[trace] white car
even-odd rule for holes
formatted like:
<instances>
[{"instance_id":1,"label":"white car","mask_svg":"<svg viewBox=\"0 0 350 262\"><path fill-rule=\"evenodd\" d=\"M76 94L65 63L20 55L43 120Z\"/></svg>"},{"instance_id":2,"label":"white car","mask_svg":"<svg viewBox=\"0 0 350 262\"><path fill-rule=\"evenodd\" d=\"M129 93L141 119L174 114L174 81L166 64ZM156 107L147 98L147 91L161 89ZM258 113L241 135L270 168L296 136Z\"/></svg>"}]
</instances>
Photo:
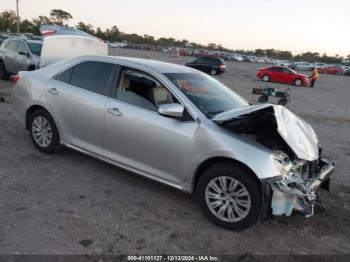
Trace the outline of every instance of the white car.
<instances>
[{"instance_id":1,"label":"white car","mask_svg":"<svg viewBox=\"0 0 350 262\"><path fill-rule=\"evenodd\" d=\"M310 71L314 66L313 64L306 62L296 62L295 65L295 69L297 70L306 71Z\"/></svg>"}]
</instances>

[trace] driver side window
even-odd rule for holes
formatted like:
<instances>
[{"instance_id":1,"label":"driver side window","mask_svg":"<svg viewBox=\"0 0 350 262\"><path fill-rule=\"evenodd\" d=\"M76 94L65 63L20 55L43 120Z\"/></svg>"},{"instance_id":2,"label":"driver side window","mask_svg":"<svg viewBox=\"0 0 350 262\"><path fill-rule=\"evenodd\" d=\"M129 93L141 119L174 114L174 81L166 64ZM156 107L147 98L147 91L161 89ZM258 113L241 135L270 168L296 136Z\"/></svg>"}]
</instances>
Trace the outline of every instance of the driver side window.
<instances>
[{"instance_id":1,"label":"driver side window","mask_svg":"<svg viewBox=\"0 0 350 262\"><path fill-rule=\"evenodd\" d=\"M122 70L119 85L117 89L117 99L126 103L130 104L149 110L157 112L160 105L165 104L178 103L176 99L172 95L160 82L153 77L147 74L137 70L127 69Z\"/></svg>"}]
</instances>

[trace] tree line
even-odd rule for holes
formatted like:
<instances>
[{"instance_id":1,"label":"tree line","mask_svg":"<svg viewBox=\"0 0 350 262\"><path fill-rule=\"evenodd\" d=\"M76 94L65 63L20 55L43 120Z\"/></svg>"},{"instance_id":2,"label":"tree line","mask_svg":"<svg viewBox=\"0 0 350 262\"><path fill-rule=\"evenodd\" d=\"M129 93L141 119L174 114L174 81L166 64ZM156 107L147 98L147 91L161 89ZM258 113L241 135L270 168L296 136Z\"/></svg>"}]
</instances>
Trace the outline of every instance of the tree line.
<instances>
[{"instance_id":1,"label":"tree line","mask_svg":"<svg viewBox=\"0 0 350 262\"><path fill-rule=\"evenodd\" d=\"M204 45L186 40L187 39L179 40L171 37L169 38L162 37L157 39L150 35L139 35L135 33L131 33L131 34L120 31L117 26L113 26L104 30L99 27L95 28L92 24L87 24L81 21L74 27L106 41L119 42L126 41L132 44L143 44L155 46L164 46L187 47L197 48L230 52L233 52L245 55L253 55L262 57L266 57L278 59L307 61L312 62L337 63L341 63L344 58L338 55L334 56L328 56L326 53L322 54L315 52L307 52L296 55L294 55L289 51L284 51L272 49L239 50L234 50L223 47L221 44L209 43L208 45ZM36 35L40 34L40 26L46 24L54 24L58 25L69 26L67 22L74 17L70 13L60 9L52 9L49 16L40 15L30 20L26 19L20 21L20 26L21 32L32 33ZM16 14L13 10L6 10L0 13L0 31L6 32L8 31L15 32L17 19ZM350 53L346 58L350 60Z\"/></svg>"}]
</instances>

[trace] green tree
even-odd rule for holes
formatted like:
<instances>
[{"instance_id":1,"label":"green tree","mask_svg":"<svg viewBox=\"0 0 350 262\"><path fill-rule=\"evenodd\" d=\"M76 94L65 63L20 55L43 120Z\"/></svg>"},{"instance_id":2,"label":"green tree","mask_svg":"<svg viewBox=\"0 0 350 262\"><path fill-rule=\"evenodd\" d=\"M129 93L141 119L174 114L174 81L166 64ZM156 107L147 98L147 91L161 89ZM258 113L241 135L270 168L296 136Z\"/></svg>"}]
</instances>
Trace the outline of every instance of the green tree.
<instances>
[{"instance_id":1,"label":"green tree","mask_svg":"<svg viewBox=\"0 0 350 262\"><path fill-rule=\"evenodd\" d=\"M16 28L16 24L17 18L16 13L12 10L6 10L0 13L0 31L5 31L10 30L11 32L15 32Z\"/></svg>"},{"instance_id":2,"label":"green tree","mask_svg":"<svg viewBox=\"0 0 350 262\"><path fill-rule=\"evenodd\" d=\"M105 32L102 31L100 27L97 27L95 34L95 36L101 39L106 40L107 38Z\"/></svg>"},{"instance_id":3,"label":"green tree","mask_svg":"<svg viewBox=\"0 0 350 262\"><path fill-rule=\"evenodd\" d=\"M256 49L254 53L256 56L265 56L266 54L266 52L262 49Z\"/></svg>"},{"instance_id":4,"label":"green tree","mask_svg":"<svg viewBox=\"0 0 350 262\"><path fill-rule=\"evenodd\" d=\"M33 30L35 32L31 32L35 34L40 34L40 26L43 25L49 25L54 24L54 20L53 22L49 17L43 16L39 16L38 18L34 18L32 21L33 25L34 25Z\"/></svg>"},{"instance_id":5,"label":"green tree","mask_svg":"<svg viewBox=\"0 0 350 262\"><path fill-rule=\"evenodd\" d=\"M95 32L92 25L90 24L86 24L83 22L79 22L76 26L76 28L87 33L92 34L90 35L95 35Z\"/></svg>"},{"instance_id":6,"label":"green tree","mask_svg":"<svg viewBox=\"0 0 350 262\"><path fill-rule=\"evenodd\" d=\"M38 33L38 29L34 24L34 23L26 19L25 18L22 22L21 20L20 27L22 32L26 32L36 34Z\"/></svg>"},{"instance_id":7,"label":"green tree","mask_svg":"<svg viewBox=\"0 0 350 262\"><path fill-rule=\"evenodd\" d=\"M106 37L109 39L107 40L114 41L121 41L121 34L118 27L116 26L112 26L111 29L107 30L106 33Z\"/></svg>"},{"instance_id":8,"label":"green tree","mask_svg":"<svg viewBox=\"0 0 350 262\"><path fill-rule=\"evenodd\" d=\"M63 25L63 23L68 21L69 20L73 18L71 14L70 13L60 9L53 9L52 11L51 9L50 15L53 22L58 25Z\"/></svg>"}]
</instances>

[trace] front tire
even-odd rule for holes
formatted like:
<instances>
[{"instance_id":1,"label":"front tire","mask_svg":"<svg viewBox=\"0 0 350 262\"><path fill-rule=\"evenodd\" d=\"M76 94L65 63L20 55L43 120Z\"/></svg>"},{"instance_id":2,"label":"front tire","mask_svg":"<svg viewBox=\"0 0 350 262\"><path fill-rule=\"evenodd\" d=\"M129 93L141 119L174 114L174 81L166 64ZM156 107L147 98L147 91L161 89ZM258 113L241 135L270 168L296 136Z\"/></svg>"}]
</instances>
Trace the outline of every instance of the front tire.
<instances>
[{"instance_id":1,"label":"front tire","mask_svg":"<svg viewBox=\"0 0 350 262\"><path fill-rule=\"evenodd\" d=\"M265 82L269 82L270 80L270 79L269 75L264 75L262 78L263 81Z\"/></svg>"},{"instance_id":2,"label":"front tire","mask_svg":"<svg viewBox=\"0 0 350 262\"><path fill-rule=\"evenodd\" d=\"M203 173L198 182L196 190L196 194L200 205L204 213L210 221L217 225L230 230L243 230L255 224L258 218L262 203L261 192L259 185L249 170L229 163L220 163L209 168Z\"/></svg>"},{"instance_id":3,"label":"front tire","mask_svg":"<svg viewBox=\"0 0 350 262\"><path fill-rule=\"evenodd\" d=\"M210 71L210 74L213 75L217 75L217 71L213 69L213 70Z\"/></svg>"},{"instance_id":4,"label":"front tire","mask_svg":"<svg viewBox=\"0 0 350 262\"><path fill-rule=\"evenodd\" d=\"M42 109L38 109L31 114L29 120L29 131L31 139L36 148L41 152L47 154L54 154L59 150L60 146L60 142L59 133L55 123L50 114L46 110Z\"/></svg>"},{"instance_id":5,"label":"front tire","mask_svg":"<svg viewBox=\"0 0 350 262\"><path fill-rule=\"evenodd\" d=\"M296 79L295 78L294 83L295 86L299 86L300 87L303 83L304 82L300 79Z\"/></svg>"}]
</instances>

